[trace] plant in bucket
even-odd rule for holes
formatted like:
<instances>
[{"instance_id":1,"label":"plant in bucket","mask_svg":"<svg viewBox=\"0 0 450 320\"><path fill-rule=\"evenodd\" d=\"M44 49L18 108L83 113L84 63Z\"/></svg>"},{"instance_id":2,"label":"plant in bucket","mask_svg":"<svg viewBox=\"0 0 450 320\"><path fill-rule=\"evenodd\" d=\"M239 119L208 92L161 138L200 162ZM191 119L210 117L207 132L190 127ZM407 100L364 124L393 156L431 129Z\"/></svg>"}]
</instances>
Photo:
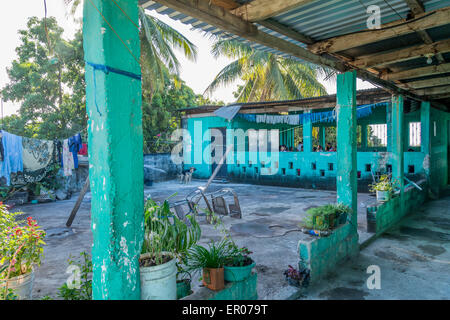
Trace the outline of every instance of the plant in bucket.
<instances>
[{"instance_id":1,"label":"plant in bucket","mask_svg":"<svg viewBox=\"0 0 450 320\"><path fill-rule=\"evenodd\" d=\"M187 216L189 225L182 221L175 215L171 212L169 204L166 200L161 206L149 198L145 205L144 219L145 223L145 233L142 251L139 261L140 265L141 285L141 299L146 300L173 300L177 299L177 266L182 263L187 252L200 238L201 234L201 230L198 224L192 216Z\"/></svg>"},{"instance_id":2,"label":"plant in bucket","mask_svg":"<svg viewBox=\"0 0 450 320\"><path fill-rule=\"evenodd\" d=\"M229 239L224 238L218 243L213 242L209 243L207 248L200 245L193 246L189 251L187 259L189 270L202 270L202 279L203 285L212 290L217 291L224 289L224 264L233 251L233 246Z\"/></svg>"},{"instance_id":3,"label":"plant in bucket","mask_svg":"<svg viewBox=\"0 0 450 320\"><path fill-rule=\"evenodd\" d=\"M252 253L247 247L238 248L233 242L232 247L232 251L225 261L224 270L224 277L225 281L232 282L242 281L248 278L251 274L252 270L255 266L255 262L253 260L250 256Z\"/></svg>"},{"instance_id":4,"label":"plant in bucket","mask_svg":"<svg viewBox=\"0 0 450 320\"><path fill-rule=\"evenodd\" d=\"M43 257L45 232L38 226L37 222L30 217L25 220L16 221L16 216L22 213L10 213L3 204L0 207L0 285L1 297L5 299L16 297L19 299L31 299L34 279L34 267L39 266Z\"/></svg>"},{"instance_id":5,"label":"plant in bucket","mask_svg":"<svg viewBox=\"0 0 450 320\"><path fill-rule=\"evenodd\" d=\"M377 201L384 202L389 201L389 200L394 192L397 184L397 180L391 181L390 175L382 175L377 183L370 185L370 192L376 192Z\"/></svg>"}]
</instances>

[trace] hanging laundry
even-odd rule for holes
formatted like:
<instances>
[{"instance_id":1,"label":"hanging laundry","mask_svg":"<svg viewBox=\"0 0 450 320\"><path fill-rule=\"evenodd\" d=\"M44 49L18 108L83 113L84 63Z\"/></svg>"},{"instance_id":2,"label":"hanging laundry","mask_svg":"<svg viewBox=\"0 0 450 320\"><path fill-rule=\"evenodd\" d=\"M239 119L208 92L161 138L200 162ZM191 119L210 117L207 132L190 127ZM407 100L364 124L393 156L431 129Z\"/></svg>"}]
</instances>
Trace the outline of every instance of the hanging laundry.
<instances>
[{"instance_id":1,"label":"hanging laundry","mask_svg":"<svg viewBox=\"0 0 450 320\"><path fill-rule=\"evenodd\" d=\"M4 159L4 154L3 143L1 143L2 138L2 134L0 131L0 161L3 161Z\"/></svg>"},{"instance_id":2,"label":"hanging laundry","mask_svg":"<svg viewBox=\"0 0 450 320\"><path fill-rule=\"evenodd\" d=\"M11 180L11 173L15 173L23 171L23 164L22 155L23 157L22 137L14 135L2 130L2 143L4 151L4 158L1 163L0 172L1 177L6 177L6 183L9 187Z\"/></svg>"},{"instance_id":3,"label":"hanging laundry","mask_svg":"<svg viewBox=\"0 0 450 320\"><path fill-rule=\"evenodd\" d=\"M22 138L23 160L23 172L11 176L11 183L14 185L18 185L41 181L52 169L52 165L56 163L57 160L56 155L56 147L54 141L29 138L24 137Z\"/></svg>"},{"instance_id":4,"label":"hanging laundry","mask_svg":"<svg viewBox=\"0 0 450 320\"><path fill-rule=\"evenodd\" d=\"M87 145L88 144L84 143L83 142L82 147L78 152L79 155L84 155L85 157L88 153Z\"/></svg>"},{"instance_id":5,"label":"hanging laundry","mask_svg":"<svg viewBox=\"0 0 450 320\"><path fill-rule=\"evenodd\" d=\"M82 141L81 136L79 133L73 136L68 139L69 150L72 154L73 158L74 168L77 169L78 167L78 152L82 147Z\"/></svg>"},{"instance_id":6,"label":"hanging laundry","mask_svg":"<svg viewBox=\"0 0 450 320\"><path fill-rule=\"evenodd\" d=\"M74 159L73 154L69 149L69 139L65 139L63 142L63 152L62 150L63 166L64 176L70 176L72 175L72 171L75 167L74 166Z\"/></svg>"}]
</instances>

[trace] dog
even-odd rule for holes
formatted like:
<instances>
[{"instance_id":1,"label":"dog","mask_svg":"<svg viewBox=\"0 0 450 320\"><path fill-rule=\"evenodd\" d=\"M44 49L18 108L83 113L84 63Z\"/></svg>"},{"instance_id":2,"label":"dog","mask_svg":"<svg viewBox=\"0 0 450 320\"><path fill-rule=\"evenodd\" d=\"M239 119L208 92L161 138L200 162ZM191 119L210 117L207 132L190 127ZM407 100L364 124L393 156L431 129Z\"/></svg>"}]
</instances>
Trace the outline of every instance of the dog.
<instances>
[{"instance_id":1,"label":"dog","mask_svg":"<svg viewBox=\"0 0 450 320\"><path fill-rule=\"evenodd\" d=\"M191 168L187 170L183 170L182 172L179 176L180 180L180 183L184 183L187 184L191 182L194 171L196 171L197 170L193 167L191 167Z\"/></svg>"}]
</instances>

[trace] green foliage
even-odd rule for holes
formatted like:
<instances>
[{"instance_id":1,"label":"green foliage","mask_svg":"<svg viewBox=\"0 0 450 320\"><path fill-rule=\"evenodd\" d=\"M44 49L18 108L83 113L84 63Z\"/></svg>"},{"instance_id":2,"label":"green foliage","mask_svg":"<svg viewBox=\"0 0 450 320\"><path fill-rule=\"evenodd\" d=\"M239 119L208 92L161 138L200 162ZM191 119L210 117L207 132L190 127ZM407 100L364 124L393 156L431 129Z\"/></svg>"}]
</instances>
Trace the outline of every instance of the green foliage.
<instances>
[{"instance_id":1,"label":"green foliage","mask_svg":"<svg viewBox=\"0 0 450 320\"><path fill-rule=\"evenodd\" d=\"M82 41L82 35L79 30L73 40L66 40L62 38L63 29L58 26L55 18L40 19L36 17L30 17L27 23L27 29L19 31L21 43L16 49L17 58L7 70L10 81L1 91L4 100L21 103L18 115L6 117L3 122L3 128L12 133L24 136L46 139L66 137L86 127L84 68Z\"/></svg>"},{"instance_id":2,"label":"green foliage","mask_svg":"<svg viewBox=\"0 0 450 320\"><path fill-rule=\"evenodd\" d=\"M394 192L396 187L398 187L398 181L396 180L391 181L391 179L389 175L382 175L377 183L370 185L370 190L371 192L382 191L388 191L390 195Z\"/></svg>"},{"instance_id":3,"label":"green foliage","mask_svg":"<svg viewBox=\"0 0 450 320\"><path fill-rule=\"evenodd\" d=\"M189 226L170 211L169 203L166 199L162 205L158 205L155 201L148 199L145 205L144 215L145 227L145 237L142 250L142 254L149 253L151 257L155 258L157 264L162 264L162 252L171 252L177 257L179 263L183 263L188 250L197 243L201 236L201 229L194 217L190 215L186 216L191 226Z\"/></svg>"},{"instance_id":4,"label":"green foliage","mask_svg":"<svg viewBox=\"0 0 450 320\"><path fill-rule=\"evenodd\" d=\"M249 265L253 263L253 259L249 256L254 252L248 251L250 250L246 247L239 248L236 246L234 246L232 251L227 258L225 264L227 266L236 267L240 267Z\"/></svg>"},{"instance_id":5,"label":"green foliage","mask_svg":"<svg viewBox=\"0 0 450 320\"><path fill-rule=\"evenodd\" d=\"M30 216L26 221L16 221L15 217L19 214L17 213L9 213L5 206L1 205L0 210L0 279L7 279L29 273L35 265L39 266L43 255L43 251L45 233Z\"/></svg>"},{"instance_id":6,"label":"green foliage","mask_svg":"<svg viewBox=\"0 0 450 320\"><path fill-rule=\"evenodd\" d=\"M233 253L235 249L234 243L227 238L224 238L219 242L217 244L214 242L209 243L207 248L203 246L199 245L193 246L189 251L187 257L187 266L189 270L198 270L204 268L219 268L223 267L227 260Z\"/></svg>"},{"instance_id":7,"label":"green foliage","mask_svg":"<svg viewBox=\"0 0 450 320\"><path fill-rule=\"evenodd\" d=\"M3 300L18 300L18 296L16 295L12 289L8 288L5 292L5 290L0 290L0 301Z\"/></svg>"},{"instance_id":8,"label":"green foliage","mask_svg":"<svg viewBox=\"0 0 450 320\"><path fill-rule=\"evenodd\" d=\"M309 229L314 229L323 231L331 229L333 227L329 224L332 220L336 220L341 214L346 213L350 213L351 209L347 206L341 203L339 204L328 204L321 206L313 208L308 209L306 212L307 215L303 221L303 226Z\"/></svg>"},{"instance_id":9,"label":"green foliage","mask_svg":"<svg viewBox=\"0 0 450 320\"><path fill-rule=\"evenodd\" d=\"M220 85L226 85L232 83L237 79L241 79L245 81L244 85L238 86L235 96L238 102L262 101L294 99L324 95L326 91L324 87L317 79L318 75L331 76L332 72L325 68L306 62L301 63L293 59L285 58L266 52L255 50L246 44L231 40L218 40L213 46L212 52L215 57L224 56L235 60L221 70L214 80L208 87L205 92L210 93L217 89Z\"/></svg>"},{"instance_id":10,"label":"green foliage","mask_svg":"<svg viewBox=\"0 0 450 320\"><path fill-rule=\"evenodd\" d=\"M82 259L82 262L78 262L74 260L71 256L68 261L69 265L73 265L77 267L80 272L80 279L81 281L78 286L74 286L74 288L70 288L65 282L59 289L58 296L66 300L92 300L92 277L93 267L90 255L85 252L81 252L80 255Z\"/></svg>"}]
</instances>

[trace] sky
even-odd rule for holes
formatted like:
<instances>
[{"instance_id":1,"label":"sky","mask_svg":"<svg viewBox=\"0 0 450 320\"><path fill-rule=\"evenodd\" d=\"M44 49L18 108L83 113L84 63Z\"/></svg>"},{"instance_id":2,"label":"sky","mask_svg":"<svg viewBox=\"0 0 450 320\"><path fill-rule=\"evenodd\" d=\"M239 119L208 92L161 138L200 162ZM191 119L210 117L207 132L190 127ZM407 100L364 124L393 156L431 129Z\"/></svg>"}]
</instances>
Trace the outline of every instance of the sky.
<instances>
[{"instance_id":1,"label":"sky","mask_svg":"<svg viewBox=\"0 0 450 320\"><path fill-rule=\"evenodd\" d=\"M153 11L148 11L148 13L160 19L180 32L198 47L198 56L196 62L188 61L180 52L176 52L181 65L180 77L193 89L196 94L202 94L208 85L215 77L231 60L227 58L214 58L210 53L212 41L201 32L193 30L189 26L173 20L166 16L160 15ZM15 48L21 43L17 31L26 28L26 22L30 16L44 17L44 0L15 0L13 1L2 1L0 8L0 30L2 30L2 50L0 50L0 88L4 87L9 81L6 71L6 68L11 66L11 62L16 58ZM64 37L71 38L78 26L67 14L67 10L63 0L47 0L47 16L52 16L56 18L60 26L65 30ZM209 97L215 100L219 100L229 103L234 101L233 92L241 81L237 81L232 84L218 89ZM16 113L20 105L19 103L4 102L3 115L10 115ZM335 84L328 81L321 81L330 95L336 92ZM358 89L372 88L370 83L358 80Z\"/></svg>"}]
</instances>

